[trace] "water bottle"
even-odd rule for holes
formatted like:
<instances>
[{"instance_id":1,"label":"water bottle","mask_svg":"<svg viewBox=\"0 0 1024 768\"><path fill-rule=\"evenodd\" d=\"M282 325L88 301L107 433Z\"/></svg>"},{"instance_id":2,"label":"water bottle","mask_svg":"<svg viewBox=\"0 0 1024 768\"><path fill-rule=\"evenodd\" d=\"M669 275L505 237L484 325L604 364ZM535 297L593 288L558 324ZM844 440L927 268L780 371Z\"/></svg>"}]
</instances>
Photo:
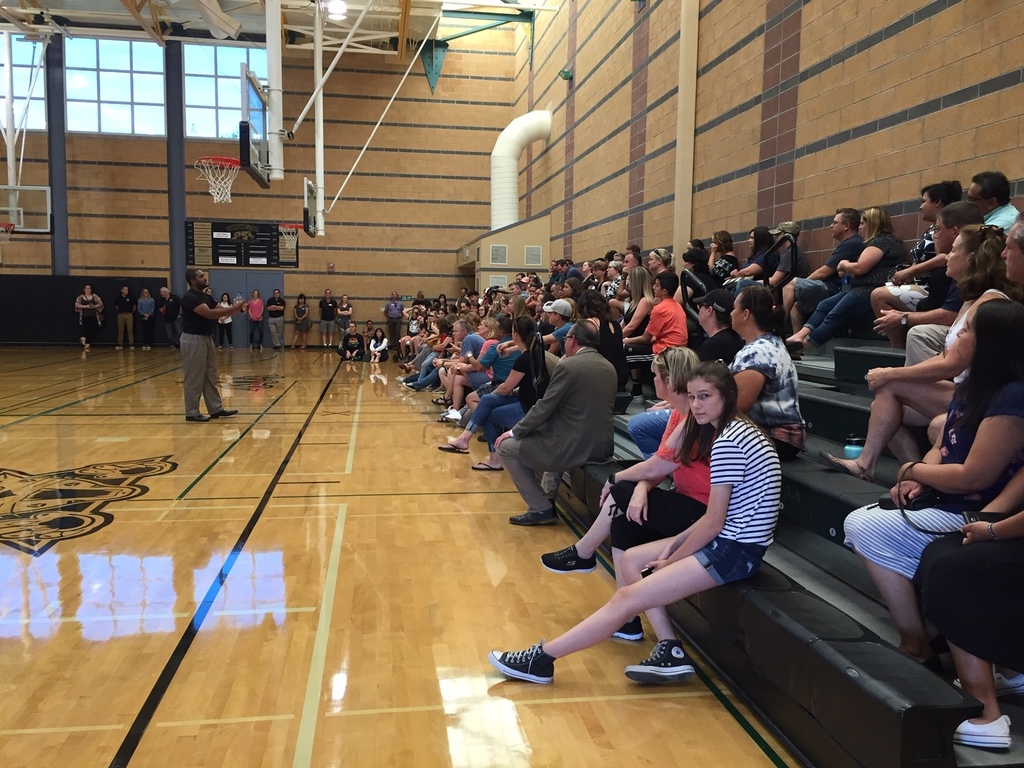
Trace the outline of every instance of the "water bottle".
<instances>
[{"instance_id":1,"label":"water bottle","mask_svg":"<svg viewBox=\"0 0 1024 768\"><path fill-rule=\"evenodd\" d=\"M851 460L855 460L861 456L865 443L865 439L852 434L847 437L844 447L843 452L844 459Z\"/></svg>"},{"instance_id":2,"label":"water bottle","mask_svg":"<svg viewBox=\"0 0 1024 768\"><path fill-rule=\"evenodd\" d=\"M242 292L238 291L235 297L235 303L241 303L244 301L244 297Z\"/></svg>"},{"instance_id":3,"label":"water bottle","mask_svg":"<svg viewBox=\"0 0 1024 768\"><path fill-rule=\"evenodd\" d=\"M848 272L844 272L841 278L841 292L845 293L851 291L853 284L853 275Z\"/></svg>"}]
</instances>

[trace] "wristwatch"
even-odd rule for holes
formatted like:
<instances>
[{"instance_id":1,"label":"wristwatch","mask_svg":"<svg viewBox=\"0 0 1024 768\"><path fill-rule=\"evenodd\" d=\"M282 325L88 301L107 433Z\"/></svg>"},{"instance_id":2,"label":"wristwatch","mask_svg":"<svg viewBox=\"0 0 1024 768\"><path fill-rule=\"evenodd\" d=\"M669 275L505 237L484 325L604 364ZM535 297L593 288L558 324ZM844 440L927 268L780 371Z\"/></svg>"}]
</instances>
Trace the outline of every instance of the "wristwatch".
<instances>
[{"instance_id":1,"label":"wristwatch","mask_svg":"<svg viewBox=\"0 0 1024 768\"><path fill-rule=\"evenodd\" d=\"M900 319L900 323L901 327L905 328L909 328L909 313L903 313Z\"/></svg>"}]
</instances>

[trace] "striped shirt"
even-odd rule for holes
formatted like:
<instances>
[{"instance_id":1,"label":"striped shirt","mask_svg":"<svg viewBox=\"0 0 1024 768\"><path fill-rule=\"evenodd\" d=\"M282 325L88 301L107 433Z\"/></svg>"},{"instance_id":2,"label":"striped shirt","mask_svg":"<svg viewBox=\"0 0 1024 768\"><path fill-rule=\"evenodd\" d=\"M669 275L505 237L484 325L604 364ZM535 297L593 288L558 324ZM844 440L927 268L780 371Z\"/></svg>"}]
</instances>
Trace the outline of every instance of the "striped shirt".
<instances>
[{"instance_id":1,"label":"striped shirt","mask_svg":"<svg viewBox=\"0 0 1024 768\"><path fill-rule=\"evenodd\" d=\"M781 468L777 453L770 440L754 425L738 417L728 424L713 444L711 452L711 486L732 485L726 520L720 536L734 541L766 546L772 543L774 529L778 518L781 495Z\"/></svg>"}]
</instances>

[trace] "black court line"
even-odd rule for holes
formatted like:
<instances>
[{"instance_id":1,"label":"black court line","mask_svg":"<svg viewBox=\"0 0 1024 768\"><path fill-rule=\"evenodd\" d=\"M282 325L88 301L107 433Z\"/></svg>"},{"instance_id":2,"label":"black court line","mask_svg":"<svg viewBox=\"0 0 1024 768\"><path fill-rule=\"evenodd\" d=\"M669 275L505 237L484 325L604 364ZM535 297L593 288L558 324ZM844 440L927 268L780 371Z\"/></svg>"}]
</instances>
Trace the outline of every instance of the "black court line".
<instances>
[{"instance_id":1,"label":"black court line","mask_svg":"<svg viewBox=\"0 0 1024 768\"><path fill-rule=\"evenodd\" d=\"M4 406L4 410L0 414L6 414L15 409L24 408L39 402L58 397L65 394L76 393L82 387L75 385L57 392L31 397L26 401ZM148 366L142 366L140 370L127 372L112 376L110 381L116 381L126 377L148 372L161 365L165 365L167 361L160 361ZM111 372L121 370L120 366L101 371L89 370L90 374ZM0 400L11 398L26 393L13 393L0 398ZM58 386L65 382L56 382L51 386ZM39 391L38 387L35 391Z\"/></svg>"},{"instance_id":2,"label":"black court line","mask_svg":"<svg viewBox=\"0 0 1024 768\"><path fill-rule=\"evenodd\" d=\"M180 367L180 365L175 368L145 377L120 386L92 394L88 397L83 398L66 404L54 407L40 413L18 419L6 424L0 425L0 429L6 429L10 427L18 425L39 417L51 415L58 411L86 402L92 398L110 394L134 386L148 380L162 376Z\"/></svg>"},{"instance_id":3,"label":"black court line","mask_svg":"<svg viewBox=\"0 0 1024 768\"><path fill-rule=\"evenodd\" d=\"M230 572L266 508L304 433L324 399L340 368L340 361L322 390L319 397L278 468L264 493L218 573L197 608L118 749L110 763L110 768L124 768L129 764L164 697Z\"/></svg>"}]
</instances>

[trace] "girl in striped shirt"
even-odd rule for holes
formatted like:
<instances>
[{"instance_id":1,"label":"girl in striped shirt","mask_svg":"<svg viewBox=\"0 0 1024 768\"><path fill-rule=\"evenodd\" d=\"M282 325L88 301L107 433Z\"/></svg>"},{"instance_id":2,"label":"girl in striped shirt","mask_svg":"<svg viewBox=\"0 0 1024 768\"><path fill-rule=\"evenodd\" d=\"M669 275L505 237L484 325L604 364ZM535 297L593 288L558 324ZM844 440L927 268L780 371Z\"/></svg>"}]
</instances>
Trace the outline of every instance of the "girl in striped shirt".
<instances>
[{"instance_id":1,"label":"girl in striped shirt","mask_svg":"<svg viewBox=\"0 0 1024 768\"><path fill-rule=\"evenodd\" d=\"M770 439L737 410L737 386L727 367L722 362L705 362L694 368L687 385L691 415L680 448L680 460L688 465L694 456L710 456L711 488L706 514L680 535L626 550L619 564L626 582L602 608L561 636L519 652L490 652L489 661L507 677L538 683L551 683L555 659L590 647L607 638L627 620L644 610L659 640L649 658L624 670L627 677L640 683L670 683L683 681L695 673L673 629L665 606L718 585L752 577L758 570L765 550L772 540L781 494L781 471L778 456Z\"/></svg>"}]
</instances>

